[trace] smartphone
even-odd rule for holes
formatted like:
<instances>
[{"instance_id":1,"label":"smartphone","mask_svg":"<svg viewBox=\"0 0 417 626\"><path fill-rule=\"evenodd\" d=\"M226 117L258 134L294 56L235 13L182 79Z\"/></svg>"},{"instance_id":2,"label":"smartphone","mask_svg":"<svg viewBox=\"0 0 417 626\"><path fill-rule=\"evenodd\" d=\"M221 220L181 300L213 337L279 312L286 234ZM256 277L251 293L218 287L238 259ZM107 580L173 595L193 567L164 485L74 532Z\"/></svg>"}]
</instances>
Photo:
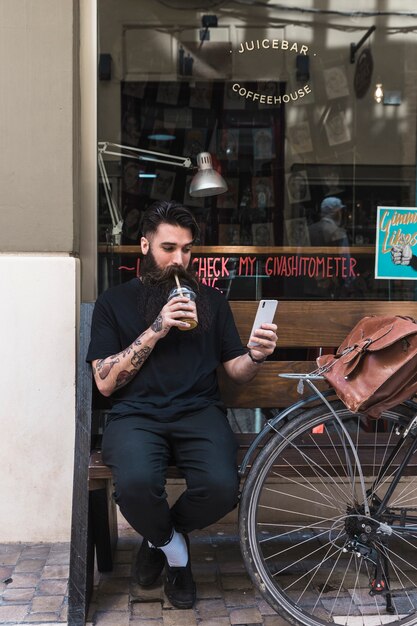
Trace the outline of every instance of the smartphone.
<instances>
[{"instance_id":1,"label":"smartphone","mask_svg":"<svg viewBox=\"0 0 417 626\"><path fill-rule=\"evenodd\" d=\"M250 335L251 337L255 330L259 328L264 323L273 323L274 317L278 304L278 300L260 300ZM255 347L254 346L259 345L253 342L252 342L247 345Z\"/></svg>"}]
</instances>

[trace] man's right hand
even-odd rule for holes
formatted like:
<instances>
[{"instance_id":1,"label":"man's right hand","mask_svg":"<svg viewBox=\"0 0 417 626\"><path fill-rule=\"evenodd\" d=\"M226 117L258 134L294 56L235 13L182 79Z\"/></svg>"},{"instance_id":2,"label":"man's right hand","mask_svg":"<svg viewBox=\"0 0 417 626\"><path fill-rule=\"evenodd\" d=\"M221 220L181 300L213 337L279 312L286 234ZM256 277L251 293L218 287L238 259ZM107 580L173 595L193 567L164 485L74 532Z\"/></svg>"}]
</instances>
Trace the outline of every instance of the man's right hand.
<instances>
[{"instance_id":1,"label":"man's right hand","mask_svg":"<svg viewBox=\"0 0 417 626\"><path fill-rule=\"evenodd\" d=\"M172 327L176 327L183 330L187 330L191 326L184 320L189 319L197 320L196 303L185 296L176 296L167 302L151 326L151 329L160 337L165 337Z\"/></svg>"},{"instance_id":2,"label":"man's right hand","mask_svg":"<svg viewBox=\"0 0 417 626\"><path fill-rule=\"evenodd\" d=\"M391 258L392 262L396 265L403 265L405 266L410 264L412 256L412 251L410 245L406 244L407 245L397 245L392 247L391 252Z\"/></svg>"}]
</instances>

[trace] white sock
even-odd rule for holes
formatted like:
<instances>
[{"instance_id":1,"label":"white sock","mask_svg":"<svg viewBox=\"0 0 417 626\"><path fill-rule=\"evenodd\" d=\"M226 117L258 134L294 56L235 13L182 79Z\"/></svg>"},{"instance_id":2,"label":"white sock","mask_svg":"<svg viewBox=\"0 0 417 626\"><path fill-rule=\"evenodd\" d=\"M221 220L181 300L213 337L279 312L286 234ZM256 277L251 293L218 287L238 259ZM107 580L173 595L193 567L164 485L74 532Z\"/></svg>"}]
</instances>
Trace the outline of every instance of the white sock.
<instances>
[{"instance_id":1,"label":"white sock","mask_svg":"<svg viewBox=\"0 0 417 626\"><path fill-rule=\"evenodd\" d=\"M183 535L174 530L173 535L169 543L159 548L161 550L165 553L168 563L169 567L186 567L188 560L188 552L186 543Z\"/></svg>"}]
</instances>

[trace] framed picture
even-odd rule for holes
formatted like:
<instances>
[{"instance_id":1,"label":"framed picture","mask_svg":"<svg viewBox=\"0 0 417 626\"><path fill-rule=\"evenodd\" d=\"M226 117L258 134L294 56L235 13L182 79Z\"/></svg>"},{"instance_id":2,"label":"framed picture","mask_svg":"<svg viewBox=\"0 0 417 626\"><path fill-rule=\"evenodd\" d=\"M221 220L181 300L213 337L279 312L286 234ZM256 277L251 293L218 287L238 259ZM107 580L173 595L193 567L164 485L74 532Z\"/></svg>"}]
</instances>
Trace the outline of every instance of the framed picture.
<instances>
[{"instance_id":1,"label":"framed picture","mask_svg":"<svg viewBox=\"0 0 417 626\"><path fill-rule=\"evenodd\" d=\"M349 128L347 124L344 112L341 111L333 115L328 116L325 122L325 128L329 146L339 145L345 143L349 142L351 140L351 136Z\"/></svg>"},{"instance_id":2,"label":"framed picture","mask_svg":"<svg viewBox=\"0 0 417 626\"><path fill-rule=\"evenodd\" d=\"M240 245L240 224L219 224L219 245Z\"/></svg>"},{"instance_id":3,"label":"framed picture","mask_svg":"<svg viewBox=\"0 0 417 626\"><path fill-rule=\"evenodd\" d=\"M301 154L313 151L313 147L309 123L306 121L291 127L288 130L288 135L291 147L292 152L295 154Z\"/></svg>"},{"instance_id":4,"label":"framed picture","mask_svg":"<svg viewBox=\"0 0 417 626\"><path fill-rule=\"evenodd\" d=\"M344 67L342 66L325 69L323 71L325 89L328 99L334 99L350 95L349 91L347 75Z\"/></svg>"},{"instance_id":5,"label":"framed picture","mask_svg":"<svg viewBox=\"0 0 417 626\"><path fill-rule=\"evenodd\" d=\"M170 172L166 170L162 170L156 169L154 173L158 176L154 179L151 191L151 198L159 200L169 200L172 198L172 194L176 175L174 172Z\"/></svg>"},{"instance_id":6,"label":"framed picture","mask_svg":"<svg viewBox=\"0 0 417 626\"><path fill-rule=\"evenodd\" d=\"M274 207L274 198L273 181L272 177L252 177L252 190L253 206L259 209L263 209L267 207Z\"/></svg>"},{"instance_id":7,"label":"framed picture","mask_svg":"<svg viewBox=\"0 0 417 626\"><path fill-rule=\"evenodd\" d=\"M311 200L310 192L308 183L307 172L303 170L298 170L300 171L293 172L286 175L287 191L290 204L291 203L296 203L305 202Z\"/></svg>"},{"instance_id":8,"label":"framed picture","mask_svg":"<svg viewBox=\"0 0 417 626\"><path fill-rule=\"evenodd\" d=\"M273 139L272 128L260 128L258 129L253 129L253 141L254 159L271 159L275 154Z\"/></svg>"},{"instance_id":9,"label":"framed picture","mask_svg":"<svg viewBox=\"0 0 417 626\"><path fill-rule=\"evenodd\" d=\"M309 232L306 217L301 217L285 220L285 229L286 233L287 245L292 246L310 246L310 241Z\"/></svg>"},{"instance_id":10,"label":"framed picture","mask_svg":"<svg viewBox=\"0 0 417 626\"><path fill-rule=\"evenodd\" d=\"M273 223L252 223L252 244L258 246L273 246L274 242Z\"/></svg>"}]
</instances>

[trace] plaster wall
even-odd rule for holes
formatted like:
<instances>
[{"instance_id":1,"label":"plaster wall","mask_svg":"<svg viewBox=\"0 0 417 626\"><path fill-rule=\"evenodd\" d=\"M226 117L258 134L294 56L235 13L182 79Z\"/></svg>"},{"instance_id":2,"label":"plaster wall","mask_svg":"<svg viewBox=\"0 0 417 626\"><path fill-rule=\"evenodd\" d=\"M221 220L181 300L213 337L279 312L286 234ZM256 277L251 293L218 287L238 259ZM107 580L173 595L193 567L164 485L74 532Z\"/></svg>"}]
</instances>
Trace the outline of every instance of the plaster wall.
<instances>
[{"instance_id":1,"label":"plaster wall","mask_svg":"<svg viewBox=\"0 0 417 626\"><path fill-rule=\"evenodd\" d=\"M77 150L74 151L74 76L77 42L75 22L76 4L73 0L1 0L0 5L0 56L3 61L0 65L0 134L2 138L2 149L0 153L0 251L49 252L73 252L75 245L74 194L75 166Z\"/></svg>"},{"instance_id":2,"label":"plaster wall","mask_svg":"<svg viewBox=\"0 0 417 626\"><path fill-rule=\"evenodd\" d=\"M2 468L0 487L0 542L17 541L68 541L70 537L75 415L75 384L77 321L80 263L77 258L79 219L78 183L79 123L78 71L78 0L0 0L0 133L2 140L0 155L0 318L2 358L0 368L0 422L2 426L0 453Z\"/></svg>"},{"instance_id":3,"label":"plaster wall","mask_svg":"<svg viewBox=\"0 0 417 626\"><path fill-rule=\"evenodd\" d=\"M2 425L2 435L0 439L0 457L2 461L2 478L0 482L0 542L17 541L68 541L70 534L74 443L75 409L76 326L78 307L79 261L67 255L0 254L0 292L3 296L0 311L0 327L2 331L2 351L0 421Z\"/></svg>"}]
</instances>

